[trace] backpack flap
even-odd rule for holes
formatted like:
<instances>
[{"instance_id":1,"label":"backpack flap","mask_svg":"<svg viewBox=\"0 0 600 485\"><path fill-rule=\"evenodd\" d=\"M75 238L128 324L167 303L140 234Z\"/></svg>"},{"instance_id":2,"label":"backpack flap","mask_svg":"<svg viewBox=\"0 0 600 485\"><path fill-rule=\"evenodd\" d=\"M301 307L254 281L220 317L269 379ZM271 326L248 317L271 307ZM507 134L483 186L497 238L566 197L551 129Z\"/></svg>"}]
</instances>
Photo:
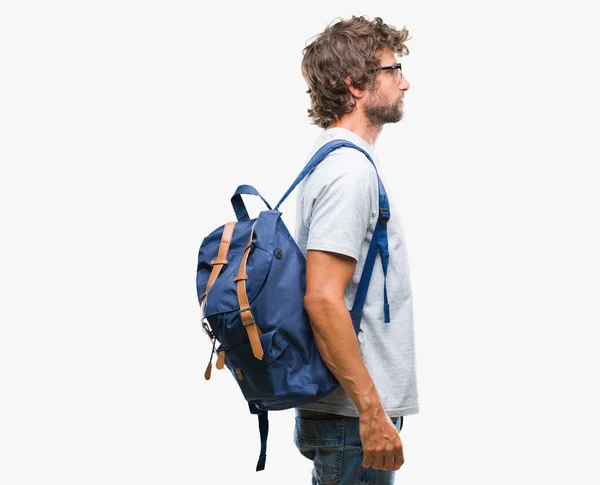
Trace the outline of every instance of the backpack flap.
<instances>
[{"instance_id":1,"label":"backpack flap","mask_svg":"<svg viewBox=\"0 0 600 485\"><path fill-rule=\"evenodd\" d=\"M235 227L227 255L227 264L223 265L218 277L211 286L204 300L204 316L209 322L214 334L220 342L228 347L234 347L248 340L250 329L254 334L254 329L241 324L256 315L252 304L266 280L274 257L272 251L267 251L265 245L272 244L269 229L277 218L267 217L268 211L263 213L255 220L238 222ZM214 267L212 263L218 251L224 229L224 225L205 238L200 249L197 276L197 287L199 299L204 292ZM240 294L244 294L242 300L247 300L248 304L240 305ZM243 279L242 285L244 291L239 291L240 279ZM245 308L252 308L242 315L241 311ZM249 253L244 258L247 248Z\"/></svg>"}]
</instances>

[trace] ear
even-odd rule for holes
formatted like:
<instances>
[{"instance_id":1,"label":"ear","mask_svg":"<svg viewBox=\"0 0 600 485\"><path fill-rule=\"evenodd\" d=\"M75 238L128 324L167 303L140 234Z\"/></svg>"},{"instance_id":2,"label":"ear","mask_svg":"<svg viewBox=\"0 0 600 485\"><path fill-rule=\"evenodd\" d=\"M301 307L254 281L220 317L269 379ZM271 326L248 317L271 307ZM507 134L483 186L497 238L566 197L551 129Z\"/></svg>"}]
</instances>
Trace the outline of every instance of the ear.
<instances>
[{"instance_id":1,"label":"ear","mask_svg":"<svg viewBox=\"0 0 600 485\"><path fill-rule=\"evenodd\" d=\"M365 92L353 86L351 77L347 76L345 80L345 83L347 87L350 92L355 98L360 99L364 96Z\"/></svg>"}]
</instances>

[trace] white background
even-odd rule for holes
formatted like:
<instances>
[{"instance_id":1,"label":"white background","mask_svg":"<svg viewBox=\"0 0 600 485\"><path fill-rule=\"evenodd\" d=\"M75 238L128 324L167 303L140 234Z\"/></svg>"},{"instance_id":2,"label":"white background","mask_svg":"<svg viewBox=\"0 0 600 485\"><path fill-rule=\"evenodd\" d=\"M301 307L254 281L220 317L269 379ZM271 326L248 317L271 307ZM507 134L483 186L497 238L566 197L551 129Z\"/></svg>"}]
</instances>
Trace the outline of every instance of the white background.
<instances>
[{"instance_id":1,"label":"white background","mask_svg":"<svg viewBox=\"0 0 600 485\"><path fill-rule=\"evenodd\" d=\"M598 233L598 46L595 16L579 2L357 2L353 1L251 2L120 1L92 2L3 2L0 11L0 205L1 209L0 474L1 484L309 484L311 464L292 445L293 411L273 412L266 471L253 472L259 449L258 426L228 371L214 371L209 383L202 378L212 347L201 329L194 281L197 252L203 236L235 217L228 200L238 184L254 184L273 205L296 176L320 131L306 117L309 101L300 67L303 45L338 16L367 15L411 31L410 55L401 61L411 87L406 96L404 121L385 127L376 145L404 224L413 282L420 415L407 417L402 433L406 461L395 482L406 484L599 483L598 356L600 241ZM294 196L282 208L287 226L294 231ZM248 196L254 217L262 207Z\"/></svg>"}]
</instances>

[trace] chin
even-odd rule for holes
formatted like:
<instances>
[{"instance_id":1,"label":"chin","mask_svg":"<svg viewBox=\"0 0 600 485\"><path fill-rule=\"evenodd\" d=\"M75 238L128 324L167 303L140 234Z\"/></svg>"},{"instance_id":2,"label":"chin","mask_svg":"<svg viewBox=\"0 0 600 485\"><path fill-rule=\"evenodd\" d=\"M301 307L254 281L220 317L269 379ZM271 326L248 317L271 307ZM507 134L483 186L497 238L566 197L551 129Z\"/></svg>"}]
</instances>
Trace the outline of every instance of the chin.
<instances>
[{"instance_id":1,"label":"chin","mask_svg":"<svg viewBox=\"0 0 600 485\"><path fill-rule=\"evenodd\" d=\"M395 112L395 116L388 118L387 123L396 123L402 120L403 119L404 113L402 110L399 110L396 114Z\"/></svg>"},{"instance_id":2,"label":"chin","mask_svg":"<svg viewBox=\"0 0 600 485\"><path fill-rule=\"evenodd\" d=\"M403 119L404 113L403 109L398 109L397 114L397 121L401 121Z\"/></svg>"}]
</instances>

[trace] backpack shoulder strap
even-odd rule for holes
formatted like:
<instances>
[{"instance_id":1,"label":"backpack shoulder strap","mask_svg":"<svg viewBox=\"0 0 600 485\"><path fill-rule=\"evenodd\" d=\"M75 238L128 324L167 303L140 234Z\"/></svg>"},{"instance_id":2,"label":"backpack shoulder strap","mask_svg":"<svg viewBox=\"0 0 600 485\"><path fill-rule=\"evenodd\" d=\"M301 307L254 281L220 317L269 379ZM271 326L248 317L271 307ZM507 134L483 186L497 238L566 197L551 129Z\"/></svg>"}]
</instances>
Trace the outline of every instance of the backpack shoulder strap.
<instances>
[{"instance_id":1,"label":"backpack shoulder strap","mask_svg":"<svg viewBox=\"0 0 600 485\"><path fill-rule=\"evenodd\" d=\"M387 294L387 271L389 263L389 256L387 232L387 223L391 216L389 202L385 188L378 173L376 165L367 151L347 140L337 139L323 145L313 156L284 195L276 206L276 211L296 187L318 164L322 162L329 153L341 147L350 147L360 151L366 156L375 169L378 178L379 200L379 216L370 245L352 310L360 315L364 306L369 285L377 253L379 252L382 263L384 278L384 320L386 324L390 322L389 306ZM358 328L354 329L358 332Z\"/></svg>"},{"instance_id":2,"label":"backpack shoulder strap","mask_svg":"<svg viewBox=\"0 0 600 485\"><path fill-rule=\"evenodd\" d=\"M301 181L320 163L324 160L327 155L336 149L343 147L351 147L363 153L368 159L373 166L376 172L378 180L380 208L386 208L389 215L389 205L387 202L387 195L385 189L377 171L376 165L367 151L349 141L341 139L337 139L329 142L322 146L313 156L295 180L275 207L277 211L279 207L286 199Z\"/></svg>"}]
</instances>

